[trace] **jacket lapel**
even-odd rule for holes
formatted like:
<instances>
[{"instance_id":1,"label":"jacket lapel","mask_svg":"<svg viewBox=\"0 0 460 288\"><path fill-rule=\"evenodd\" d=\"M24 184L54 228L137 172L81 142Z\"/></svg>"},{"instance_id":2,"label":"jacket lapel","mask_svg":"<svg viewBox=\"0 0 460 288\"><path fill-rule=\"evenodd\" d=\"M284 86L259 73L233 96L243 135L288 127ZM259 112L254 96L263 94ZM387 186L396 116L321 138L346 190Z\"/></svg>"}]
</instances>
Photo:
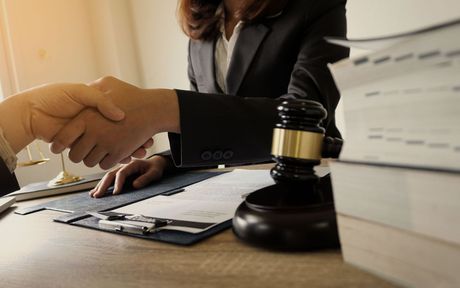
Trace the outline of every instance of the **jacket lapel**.
<instances>
[{"instance_id":1,"label":"jacket lapel","mask_svg":"<svg viewBox=\"0 0 460 288\"><path fill-rule=\"evenodd\" d=\"M221 93L222 91L219 87L216 80L215 67L214 61L215 47L216 40L209 40L200 42L199 53L198 52L199 57L199 61L197 63L201 67L196 71L201 71L200 76L199 74L198 85L207 83L206 87L199 87L199 91L210 93L216 92Z\"/></svg>"},{"instance_id":2,"label":"jacket lapel","mask_svg":"<svg viewBox=\"0 0 460 288\"><path fill-rule=\"evenodd\" d=\"M260 24L256 25L252 25L247 27L243 27L238 38L228 71L226 80L227 84L227 94L232 95L236 95L243 80L260 45L269 31L269 28L265 25Z\"/></svg>"}]
</instances>

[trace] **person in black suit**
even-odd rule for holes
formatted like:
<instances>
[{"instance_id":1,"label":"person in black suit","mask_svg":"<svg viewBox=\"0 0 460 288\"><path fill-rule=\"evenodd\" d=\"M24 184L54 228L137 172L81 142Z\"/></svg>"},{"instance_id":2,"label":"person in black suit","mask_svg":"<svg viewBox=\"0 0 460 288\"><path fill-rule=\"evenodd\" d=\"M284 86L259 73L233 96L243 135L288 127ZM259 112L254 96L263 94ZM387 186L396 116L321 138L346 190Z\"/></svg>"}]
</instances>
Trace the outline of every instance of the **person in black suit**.
<instances>
[{"instance_id":1,"label":"person in black suit","mask_svg":"<svg viewBox=\"0 0 460 288\"><path fill-rule=\"evenodd\" d=\"M162 119L151 119L158 125L151 133L168 131L172 151L155 156L148 160L136 161L108 173L91 194L96 197L102 195L115 180L115 193L119 193L126 176L137 172L143 174L133 183L134 187L141 187L161 176L167 167L185 167L209 166L219 164L236 164L253 163L270 160L271 137L276 118L276 107L283 99L298 98L319 101L328 110L328 118L323 122L327 136L341 137L335 123L334 112L339 100L339 94L326 64L348 57L349 49L331 45L324 41L325 36L346 36L346 0L270 0L225 0L221 1L201 0L180 0L179 6L180 21L185 32L190 38L188 54L189 58L188 74L192 91L163 91L164 100L156 90L150 90L150 94L168 104L174 103L169 111L166 104L162 110L170 112ZM76 162L84 160L87 165L94 165L101 161L107 166L100 152L97 156L90 149L74 148L76 152L68 155ZM137 93L135 87L127 88L126 84L112 78L104 78L95 85L106 91L130 91L130 95ZM62 140L60 148L69 147L72 142ZM150 113L158 113L158 109ZM103 139L94 142L100 143Z\"/></svg>"},{"instance_id":2,"label":"person in black suit","mask_svg":"<svg viewBox=\"0 0 460 288\"><path fill-rule=\"evenodd\" d=\"M50 143L54 137L65 125L71 119L87 108L91 108L100 113L109 121L122 121L126 114L112 103L113 102L99 91L83 84L52 84L34 88L9 97L0 103L0 197L20 188L14 173L17 161L16 154L35 139L41 139ZM132 154L136 157L143 157L146 153L145 148L154 143L146 142L144 147L139 148Z\"/></svg>"}]
</instances>

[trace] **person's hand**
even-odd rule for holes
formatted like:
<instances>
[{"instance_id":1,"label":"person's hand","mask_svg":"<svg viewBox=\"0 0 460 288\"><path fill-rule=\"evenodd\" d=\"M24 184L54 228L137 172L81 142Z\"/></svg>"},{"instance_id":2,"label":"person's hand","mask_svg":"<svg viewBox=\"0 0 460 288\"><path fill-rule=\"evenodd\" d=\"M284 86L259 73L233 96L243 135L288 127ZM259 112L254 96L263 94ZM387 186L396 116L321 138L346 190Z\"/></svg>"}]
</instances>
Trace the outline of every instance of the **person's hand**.
<instances>
[{"instance_id":1,"label":"person's hand","mask_svg":"<svg viewBox=\"0 0 460 288\"><path fill-rule=\"evenodd\" d=\"M153 146L154 142L153 138L149 138L144 144L129 156L126 158L120 161L120 164L127 164L131 162L132 158L143 158L146 156L147 152L146 148L147 149L150 148Z\"/></svg>"},{"instance_id":2,"label":"person's hand","mask_svg":"<svg viewBox=\"0 0 460 288\"><path fill-rule=\"evenodd\" d=\"M125 116L124 112L113 103L111 99L106 97L101 91L83 84L51 84L37 87L30 89L9 97L3 102L0 110L1 116L0 123L4 131L5 136L13 149L17 153L28 144L35 139L41 139L49 143L54 137L64 126L67 122L78 114L87 107L91 107L103 115L107 121L121 121Z\"/></svg>"},{"instance_id":3,"label":"person's hand","mask_svg":"<svg viewBox=\"0 0 460 288\"><path fill-rule=\"evenodd\" d=\"M153 156L152 158L144 160L134 160L128 164L119 166L106 174L96 186L96 187L89 192L90 196L96 198L103 197L109 187L114 183L113 195L123 193L122 189L128 177L135 174L140 175L135 179L133 181L132 186L136 189L142 188L154 181L158 180L162 177L165 170L168 165L169 160L162 156Z\"/></svg>"},{"instance_id":4,"label":"person's hand","mask_svg":"<svg viewBox=\"0 0 460 288\"><path fill-rule=\"evenodd\" d=\"M126 115L122 121L117 122L109 121L97 113L92 108L84 111L71 121L54 137L51 147L52 152L59 153L66 148L70 148L69 159L74 162L84 161L85 165L92 167L98 164L101 168L106 169L110 168L129 156L155 134L162 132L179 132L179 112L177 96L174 91L163 89L148 90L139 88L111 77L105 77L95 82L91 86L103 91L106 96L113 100L118 107L122 108Z\"/></svg>"}]
</instances>

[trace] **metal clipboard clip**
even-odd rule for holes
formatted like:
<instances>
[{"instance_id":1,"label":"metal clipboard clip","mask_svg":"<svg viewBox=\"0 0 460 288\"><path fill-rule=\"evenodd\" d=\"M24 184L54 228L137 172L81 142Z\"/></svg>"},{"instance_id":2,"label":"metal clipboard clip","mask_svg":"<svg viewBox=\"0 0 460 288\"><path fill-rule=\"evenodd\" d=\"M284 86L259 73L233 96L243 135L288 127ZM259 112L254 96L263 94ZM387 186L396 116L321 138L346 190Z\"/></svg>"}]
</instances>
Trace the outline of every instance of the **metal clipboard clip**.
<instances>
[{"instance_id":1,"label":"metal clipboard clip","mask_svg":"<svg viewBox=\"0 0 460 288\"><path fill-rule=\"evenodd\" d=\"M157 232L161 228L166 226L172 223L174 221L165 219L161 219L140 215L131 215L112 212L86 212L90 215L99 219L98 225L102 229L125 233L141 235L145 235Z\"/></svg>"}]
</instances>

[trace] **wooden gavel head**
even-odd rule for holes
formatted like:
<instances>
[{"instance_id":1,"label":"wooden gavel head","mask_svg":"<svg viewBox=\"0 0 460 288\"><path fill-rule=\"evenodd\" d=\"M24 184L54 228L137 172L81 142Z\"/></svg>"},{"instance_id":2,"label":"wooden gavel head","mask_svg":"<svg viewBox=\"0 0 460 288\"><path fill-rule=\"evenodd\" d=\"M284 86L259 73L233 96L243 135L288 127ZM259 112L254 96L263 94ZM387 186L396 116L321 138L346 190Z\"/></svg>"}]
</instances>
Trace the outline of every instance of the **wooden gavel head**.
<instances>
[{"instance_id":1,"label":"wooden gavel head","mask_svg":"<svg viewBox=\"0 0 460 288\"><path fill-rule=\"evenodd\" d=\"M327 116L327 112L320 103L308 100L292 100L284 101L278 108L279 120L274 129L272 145L272 155L277 164L271 171L271 175L277 183L283 183L287 182L292 183L310 181L317 181L317 177L314 172L313 167L319 164L321 160L325 129L321 127L321 123Z\"/></svg>"}]
</instances>

